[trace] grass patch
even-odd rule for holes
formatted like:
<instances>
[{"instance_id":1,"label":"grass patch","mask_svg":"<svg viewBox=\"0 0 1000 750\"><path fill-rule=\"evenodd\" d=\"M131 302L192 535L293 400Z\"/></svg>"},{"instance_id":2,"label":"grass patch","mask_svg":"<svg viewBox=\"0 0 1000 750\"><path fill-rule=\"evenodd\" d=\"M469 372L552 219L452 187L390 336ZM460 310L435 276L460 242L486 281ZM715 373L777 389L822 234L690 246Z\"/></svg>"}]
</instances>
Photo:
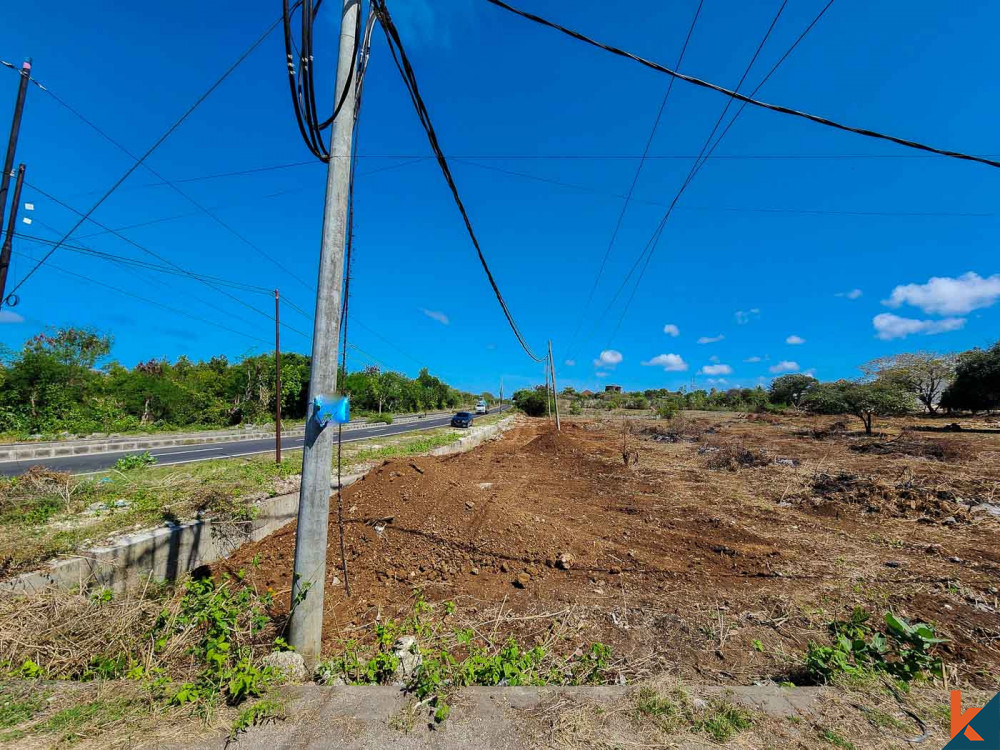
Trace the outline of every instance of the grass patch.
<instances>
[{"instance_id":1,"label":"grass patch","mask_svg":"<svg viewBox=\"0 0 1000 750\"><path fill-rule=\"evenodd\" d=\"M830 744L843 750L857 750L854 744L846 738L839 734L834 730L826 729L819 733L820 738Z\"/></svg>"},{"instance_id":2,"label":"grass patch","mask_svg":"<svg viewBox=\"0 0 1000 750\"><path fill-rule=\"evenodd\" d=\"M270 456L256 456L234 460L222 460L168 467L147 466L141 470L113 471L101 476L76 476L35 468L18 477L0 477L0 578L13 575L59 555L71 553L89 543L95 543L124 530L204 515L226 518L254 498L277 494L279 480L299 473L299 462L289 460L278 467Z\"/></svg>"},{"instance_id":3,"label":"grass patch","mask_svg":"<svg viewBox=\"0 0 1000 750\"><path fill-rule=\"evenodd\" d=\"M350 459L352 463L365 463L397 457L415 455L428 452L436 448L452 444L458 441L461 436L458 431L450 431L421 436L389 445L385 445L375 449L363 449L351 455Z\"/></svg>"},{"instance_id":4,"label":"grass patch","mask_svg":"<svg viewBox=\"0 0 1000 750\"><path fill-rule=\"evenodd\" d=\"M242 710L233 721L230 732L230 740L235 740L239 734L247 731L252 727L279 720L284 720L286 713L285 703L272 699L263 699Z\"/></svg>"},{"instance_id":5,"label":"grass patch","mask_svg":"<svg viewBox=\"0 0 1000 750\"><path fill-rule=\"evenodd\" d=\"M32 719L36 713L45 707L45 696L26 691L15 691L12 687L4 686L0 688L0 729L9 729Z\"/></svg>"},{"instance_id":6,"label":"grass patch","mask_svg":"<svg viewBox=\"0 0 1000 750\"><path fill-rule=\"evenodd\" d=\"M671 735L686 731L707 735L715 742L722 743L751 727L754 722L754 714L742 706L722 698L694 701L681 688L674 688L665 695L650 687L644 687L639 690L635 705L636 714L640 721L651 721L662 732Z\"/></svg>"}]
</instances>

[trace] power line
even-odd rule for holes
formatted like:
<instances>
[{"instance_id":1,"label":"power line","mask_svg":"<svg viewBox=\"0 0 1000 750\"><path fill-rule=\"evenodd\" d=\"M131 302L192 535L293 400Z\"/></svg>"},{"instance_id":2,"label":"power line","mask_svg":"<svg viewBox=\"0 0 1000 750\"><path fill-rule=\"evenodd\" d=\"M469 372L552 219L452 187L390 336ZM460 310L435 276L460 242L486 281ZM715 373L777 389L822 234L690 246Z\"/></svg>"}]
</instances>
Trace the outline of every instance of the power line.
<instances>
[{"instance_id":1,"label":"power line","mask_svg":"<svg viewBox=\"0 0 1000 750\"><path fill-rule=\"evenodd\" d=\"M100 205L104 203L125 180L187 119L266 38L281 21L280 16L237 59L223 73L136 161L87 211L82 214L77 222L65 235L58 244L52 247L18 283L10 293L16 292L51 256L90 216Z\"/></svg>"},{"instance_id":2,"label":"power line","mask_svg":"<svg viewBox=\"0 0 1000 750\"><path fill-rule=\"evenodd\" d=\"M393 59L404 81L421 124L426 132L429 143L462 217L483 269L511 329L525 353L536 362L541 362L544 358L536 356L522 334L500 291L486 260L459 192L447 160L442 150L425 104L420 94L414 72L404 49L397 30L390 16L384 0L372 0L373 7L381 23Z\"/></svg>"},{"instance_id":3,"label":"power line","mask_svg":"<svg viewBox=\"0 0 1000 750\"><path fill-rule=\"evenodd\" d=\"M746 102L743 102L716 141L709 146L715 133L729 108L733 100L729 99L727 104L702 148L701 154L692 166L691 170L677 192L657 228L637 260L636 265L645 254L645 260L628 299L616 324L612 337L616 335L621 326L648 268L665 226L674 208L684 192L707 161L703 157L711 154L720 144L746 107ZM788 58L801 41L805 38L833 4L834 0L829 0L817 15L803 30L786 51L772 66L752 91L751 97L755 95ZM763 41L737 87L741 86L763 46ZM637 266L633 266L615 295L616 300ZM768 31L768 36L785 5L786 0L779 9L778 14Z\"/></svg>"},{"instance_id":4,"label":"power line","mask_svg":"<svg viewBox=\"0 0 1000 750\"><path fill-rule=\"evenodd\" d=\"M205 274L187 274L177 269L167 266L155 264L98 250L84 246L64 243L62 247L70 251L106 260L120 265L134 267L166 274L194 278L200 281L206 281L242 291L273 295L273 289L243 283ZM14 236L22 240L51 246L58 241L15 232Z\"/></svg>"},{"instance_id":5,"label":"power line","mask_svg":"<svg viewBox=\"0 0 1000 750\"><path fill-rule=\"evenodd\" d=\"M573 38L616 55L629 59L651 69L694 85L721 93L732 99L776 112L808 120L827 127L875 139L888 141L905 147L924 151L942 156L981 163L993 167L1000 168L1000 161L986 158L967 153L948 150L868 129L845 125L834 120L794 109L761 101L707 81L681 73L616 47L595 40L580 33L531 13L516 8L501 0L487 0L485 1L526 19L561 32Z\"/></svg>"},{"instance_id":6,"label":"power line","mask_svg":"<svg viewBox=\"0 0 1000 750\"><path fill-rule=\"evenodd\" d=\"M103 224L92 217L83 215L83 213L35 185L26 182L31 188L50 200L83 217L76 226L86 220L105 230L143 252L176 269L185 275L206 285L241 305L266 318L273 321L274 317L253 306L224 290L203 279L199 279L198 275L179 265L122 234L118 231ZM66 241L72 231L63 236L43 257L42 263L59 247ZM283 322L281 326L308 339L309 335ZM28 278L24 277L19 283L18 287ZM33 269L37 270L41 263Z\"/></svg>"},{"instance_id":7,"label":"power line","mask_svg":"<svg viewBox=\"0 0 1000 750\"><path fill-rule=\"evenodd\" d=\"M51 97L123 153L137 163L142 163L145 169L161 181L161 184L168 186L178 194L197 208L198 212L207 215L220 226L297 281L310 289L309 285L275 258L244 236L234 228L225 222L212 210L203 205L161 174L147 164L143 163L148 154L141 158L135 156L130 150L61 98L48 88L43 88Z\"/></svg>"},{"instance_id":8,"label":"power line","mask_svg":"<svg viewBox=\"0 0 1000 750\"><path fill-rule=\"evenodd\" d=\"M569 349L574 348L582 325L590 306L624 219L653 141L673 88L674 78L670 78L669 82L644 148L642 156L636 169L607 246L573 333ZM704 4L704 0L699 1L676 62L675 68L680 68Z\"/></svg>"},{"instance_id":9,"label":"power line","mask_svg":"<svg viewBox=\"0 0 1000 750\"><path fill-rule=\"evenodd\" d=\"M272 343L265 340L230 327L213 320L193 315L185 310L173 307L114 286L84 274L77 273L50 263L49 267L63 274L81 279L88 283L103 287L168 311L172 313L186 317L204 324L210 325L253 340L269 345ZM37 262L36 258L24 252L14 251L18 255Z\"/></svg>"}]
</instances>

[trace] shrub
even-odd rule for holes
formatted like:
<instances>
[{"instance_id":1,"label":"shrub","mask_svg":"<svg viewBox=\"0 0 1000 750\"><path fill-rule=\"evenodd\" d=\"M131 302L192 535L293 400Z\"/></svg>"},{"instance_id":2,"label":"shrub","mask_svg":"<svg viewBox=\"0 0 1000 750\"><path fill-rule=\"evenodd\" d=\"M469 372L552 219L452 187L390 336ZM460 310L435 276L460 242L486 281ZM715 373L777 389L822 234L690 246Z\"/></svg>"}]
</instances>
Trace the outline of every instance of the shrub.
<instances>
[{"instance_id":1,"label":"shrub","mask_svg":"<svg viewBox=\"0 0 1000 750\"><path fill-rule=\"evenodd\" d=\"M144 468L156 463L157 459L147 451L136 454L128 454L118 459L115 464L115 468L119 471L127 471Z\"/></svg>"},{"instance_id":2,"label":"shrub","mask_svg":"<svg viewBox=\"0 0 1000 750\"><path fill-rule=\"evenodd\" d=\"M514 393L512 400L515 407L521 410L529 416L536 417L544 416L547 412L548 406L547 391L542 388L530 390L528 389L523 389Z\"/></svg>"},{"instance_id":3,"label":"shrub","mask_svg":"<svg viewBox=\"0 0 1000 750\"><path fill-rule=\"evenodd\" d=\"M806 670L815 681L825 683L841 674L855 677L870 673L886 673L907 683L928 674L940 677L943 669L941 659L933 654L936 646L948 640L938 637L933 625L920 622L911 624L890 612L885 613L886 632L875 631L868 623L871 614L859 607L854 609L849 619L829 623L828 628L835 643L827 646L809 642L806 657Z\"/></svg>"}]
</instances>

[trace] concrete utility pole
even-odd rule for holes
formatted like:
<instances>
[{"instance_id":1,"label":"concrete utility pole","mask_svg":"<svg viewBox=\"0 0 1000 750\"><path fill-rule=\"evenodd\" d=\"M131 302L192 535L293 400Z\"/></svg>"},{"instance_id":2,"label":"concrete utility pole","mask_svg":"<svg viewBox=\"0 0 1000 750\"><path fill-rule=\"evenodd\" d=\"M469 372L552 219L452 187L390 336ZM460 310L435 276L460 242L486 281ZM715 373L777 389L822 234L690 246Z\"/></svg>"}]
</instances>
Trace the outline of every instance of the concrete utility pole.
<instances>
[{"instance_id":1,"label":"concrete utility pole","mask_svg":"<svg viewBox=\"0 0 1000 750\"><path fill-rule=\"evenodd\" d=\"M554 365L554 361L552 353L551 339L548 343L549 361L552 381L553 399L555 406L555 412L557 431L561 431L561 427L558 404L558 392L556 382L556 375Z\"/></svg>"},{"instance_id":2,"label":"concrete utility pole","mask_svg":"<svg viewBox=\"0 0 1000 750\"><path fill-rule=\"evenodd\" d=\"M312 349L311 373L295 551L289 642L303 657L308 668L313 669L319 658L321 645L333 450L336 431L330 427L324 429L314 418L316 397L333 398L336 392L337 371L352 140L356 104L355 93L356 76L351 76L357 15L360 11L360 0L342 0L338 63L334 99L335 103L350 80L350 90L332 127Z\"/></svg>"},{"instance_id":3,"label":"concrete utility pole","mask_svg":"<svg viewBox=\"0 0 1000 750\"><path fill-rule=\"evenodd\" d=\"M19 85L2 173L0 177L0 227L2 227L5 209L8 195L10 179L13 167L17 143L28 83L30 79L31 59L27 58L24 62L20 71ZM0 307L6 297L5 284L9 262L9 254L6 259L0 262L0 277L3 281L0 285Z\"/></svg>"},{"instance_id":4,"label":"concrete utility pole","mask_svg":"<svg viewBox=\"0 0 1000 750\"><path fill-rule=\"evenodd\" d=\"M0 251L0 306L1 308L8 274L12 249L13 235L16 227L16 223L25 171L25 164L20 164L18 168L11 209L6 233Z\"/></svg>"},{"instance_id":5,"label":"concrete utility pole","mask_svg":"<svg viewBox=\"0 0 1000 750\"><path fill-rule=\"evenodd\" d=\"M550 390L550 384L549 371L550 361L547 359L545 363L545 380L546 402L546 407L547 419L551 420L551 405L549 396Z\"/></svg>"},{"instance_id":6,"label":"concrete utility pole","mask_svg":"<svg viewBox=\"0 0 1000 750\"><path fill-rule=\"evenodd\" d=\"M279 290L275 288L275 349L276 383L275 434L276 439L275 446L275 456L276 464L281 464L281 405L282 397L281 374L280 331L280 299Z\"/></svg>"}]
</instances>

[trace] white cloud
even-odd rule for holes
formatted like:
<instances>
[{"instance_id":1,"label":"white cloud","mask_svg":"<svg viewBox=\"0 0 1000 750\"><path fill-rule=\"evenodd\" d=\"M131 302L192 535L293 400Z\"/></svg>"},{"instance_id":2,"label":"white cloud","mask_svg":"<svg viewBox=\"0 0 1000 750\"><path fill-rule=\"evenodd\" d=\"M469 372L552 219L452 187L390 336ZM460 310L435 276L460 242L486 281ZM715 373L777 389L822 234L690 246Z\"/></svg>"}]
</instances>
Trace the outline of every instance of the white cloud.
<instances>
[{"instance_id":1,"label":"white cloud","mask_svg":"<svg viewBox=\"0 0 1000 750\"><path fill-rule=\"evenodd\" d=\"M640 363L645 366L654 366L663 367L665 371L671 372L686 371L689 366L680 355L672 354L661 354L654 357L647 361Z\"/></svg>"},{"instance_id":2,"label":"white cloud","mask_svg":"<svg viewBox=\"0 0 1000 750\"><path fill-rule=\"evenodd\" d=\"M905 303L920 308L924 313L946 315L965 314L977 309L992 306L1000 297L1000 273L984 278L973 272L968 272L956 278L946 277L933 277L925 284L912 284L895 286L888 300L883 300L883 304L896 309Z\"/></svg>"},{"instance_id":3,"label":"white cloud","mask_svg":"<svg viewBox=\"0 0 1000 750\"><path fill-rule=\"evenodd\" d=\"M2 310L0 313L0 324L15 324L24 322L24 317L10 310Z\"/></svg>"},{"instance_id":4,"label":"white cloud","mask_svg":"<svg viewBox=\"0 0 1000 750\"><path fill-rule=\"evenodd\" d=\"M937 334L957 330L963 327L966 321L964 318L946 318L939 320L924 320L905 318L889 313L882 313L874 317L872 321L879 339L886 340L905 337L912 334Z\"/></svg>"},{"instance_id":5,"label":"white cloud","mask_svg":"<svg viewBox=\"0 0 1000 750\"><path fill-rule=\"evenodd\" d=\"M769 368L769 372L775 374L780 373L797 372L800 368L797 362L784 360Z\"/></svg>"},{"instance_id":6,"label":"white cloud","mask_svg":"<svg viewBox=\"0 0 1000 750\"><path fill-rule=\"evenodd\" d=\"M421 311L428 317L445 325L449 325L450 322L448 317L445 313L438 311L434 311L422 308Z\"/></svg>"},{"instance_id":7,"label":"white cloud","mask_svg":"<svg viewBox=\"0 0 1000 750\"><path fill-rule=\"evenodd\" d=\"M814 377L816 373L816 372L815 368L811 368L802 372L802 374L807 376Z\"/></svg>"},{"instance_id":8,"label":"white cloud","mask_svg":"<svg viewBox=\"0 0 1000 750\"><path fill-rule=\"evenodd\" d=\"M713 355L709 357L710 362L717 363L721 361L719 357L717 355Z\"/></svg>"},{"instance_id":9,"label":"white cloud","mask_svg":"<svg viewBox=\"0 0 1000 750\"><path fill-rule=\"evenodd\" d=\"M835 296L839 297L843 297L851 300L855 300L861 297L863 293L862 290L858 288L855 288L851 290L846 292L838 292Z\"/></svg>"},{"instance_id":10,"label":"white cloud","mask_svg":"<svg viewBox=\"0 0 1000 750\"><path fill-rule=\"evenodd\" d=\"M728 383L728 380L724 378L707 378L707 382L712 385L723 385Z\"/></svg>"},{"instance_id":11,"label":"white cloud","mask_svg":"<svg viewBox=\"0 0 1000 750\"><path fill-rule=\"evenodd\" d=\"M797 335L790 335L785 340L787 344L794 345L800 345L805 343L805 339Z\"/></svg>"},{"instance_id":12,"label":"white cloud","mask_svg":"<svg viewBox=\"0 0 1000 750\"><path fill-rule=\"evenodd\" d=\"M674 324L666 324L663 329L664 333L673 337L679 336L679 327Z\"/></svg>"},{"instance_id":13,"label":"white cloud","mask_svg":"<svg viewBox=\"0 0 1000 750\"><path fill-rule=\"evenodd\" d=\"M764 360L759 356L752 356L743 360L746 363L758 363Z\"/></svg>"},{"instance_id":14,"label":"white cloud","mask_svg":"<svg viewBox=\"0 0 1000 750\"><path fill-rule=\"evenodd\" d=\"M742 325L751 321L754 317L758 316L760 312L759 308L752 308L746 311L741 310L735 311L735 316L737 324Z\"/></svg>"},{"instance_id":15,"label":"white cloud","mask_svg":"<svg viewBox=\"0 0 1000 750\"><path fill-rule=\"evenodd\" d=\"M605 372L597 372L595 377L601 378L608 377L609 373Z\"/></svg>"},{"instance_id":16,"label":"white cloud","mask_svg":"<svg viewBox=\"0 0 1000 750\"><path fill-rule=\"evenodd\" d=\"M732 373L732 368L726 364L715 364L703 366L699 372L700 374L709 375L728 375Z\"/></svg>"},{"instance_id":17,"label":"white cloud","mask_svg":"<svg viewBox=\"0 0 1000 750\"><path fill-rule=\"evenodd\" d=\"M623 360L622 354L616 350L603 350L598 359L593 360L594 367L603 367L612 369Z\"/></svg>"},{"instance_id":18,"label":"white cloud","mask_svg":"<svg viewBox=\"0 0 1000 750\"><path fill-rule=\"evenodd\" d=\"M567 366L572 367L576 364L575 360L570 359L566 359L564 363Z\"/></svg>"},{"instance_id":19,"label":"white cloud","mask_svg":"<svg viewBox=\"0 0 1000 750\"><path fill-rule=\"evenodd\" d=\"M697 341L698 344L704 344L715 343L724 339L726 337L721 334L720 335L713 337L704 336L699 338Z\"/></svg>"}]
</instances>

